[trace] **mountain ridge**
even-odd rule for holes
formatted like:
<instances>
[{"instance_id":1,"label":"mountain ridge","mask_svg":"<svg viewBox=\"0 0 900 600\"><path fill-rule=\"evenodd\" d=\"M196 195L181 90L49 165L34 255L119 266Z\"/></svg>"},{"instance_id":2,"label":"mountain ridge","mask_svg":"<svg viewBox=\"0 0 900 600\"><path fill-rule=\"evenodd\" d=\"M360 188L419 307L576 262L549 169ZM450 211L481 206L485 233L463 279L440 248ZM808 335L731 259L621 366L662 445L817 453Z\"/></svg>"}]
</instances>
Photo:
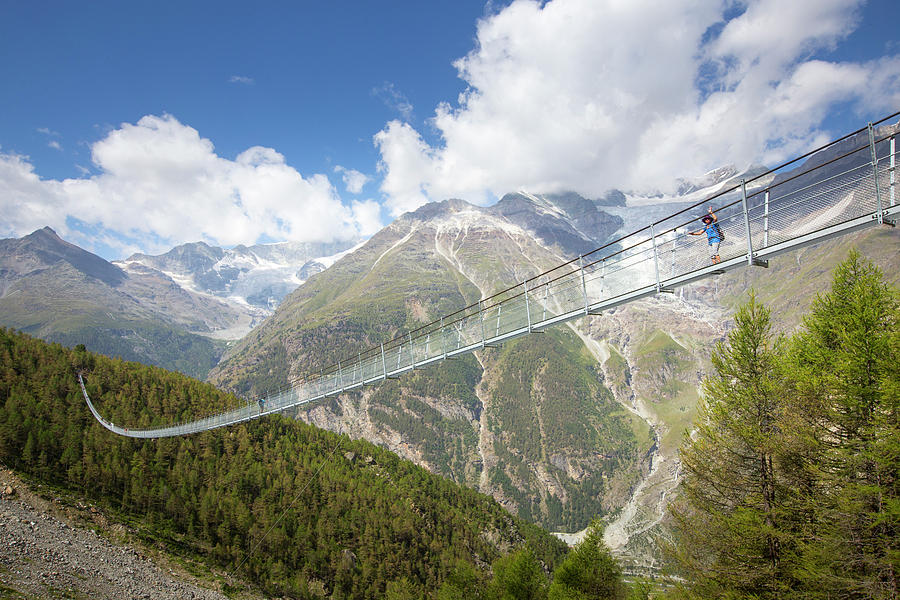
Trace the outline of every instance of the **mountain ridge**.
<instances>
[{"instance_id":1,"label":"mountain ridge","mask_svg":"<svg viewBox=\"0 0 900 600\"><path fill-rule=\"evenodd\" d=\"M298 417L323 427L366 437L445 476L490 493L513 512L549 527L586 525L610 492L621 494L630 485L622 480L647 449L637 449L639 422L618 407L579 348L579 338L564 330L545 333L546 346L525 338L497 351L488 350L356 392L298 411ZM551 219L543 236L534 235L529 227L551 204L516 196L516 223L497 211L456 200L432 203L399 218L358 249L287 296L274 315L234 347L210 375L212 382L243 394L265 393L348 356L355 348L365 348L448 314L558 264L567 251L549 234L573 231L572 223ZM619 446L596 453L585 448L579 439ZM547 419L531 420L530 410L546 413ZM608 229L597 236L607 235L620 223L610 218ZM528 398L531 409L525 409L513 398ZM608 432L610 442L601 442L600 429ZM584 432L584 436L564 436L568 430ZM539 428L525 435L526 422Z\"/></svg>"},{"instance_id":2,"label":"mountain ridge","mask_svg":"<svg viewBox=\"0 0 900 600\"><path fill-rule=\"evenodd\" d=\"M19 239L8 239L0 240L0 268L19 276L25 276L37 270L49 267L61 261L68 263L81 272L113 287L120 285L126 276L121 269L99 257L61 239L51 227L43 227Z\"/></svg>"}]
</instances>

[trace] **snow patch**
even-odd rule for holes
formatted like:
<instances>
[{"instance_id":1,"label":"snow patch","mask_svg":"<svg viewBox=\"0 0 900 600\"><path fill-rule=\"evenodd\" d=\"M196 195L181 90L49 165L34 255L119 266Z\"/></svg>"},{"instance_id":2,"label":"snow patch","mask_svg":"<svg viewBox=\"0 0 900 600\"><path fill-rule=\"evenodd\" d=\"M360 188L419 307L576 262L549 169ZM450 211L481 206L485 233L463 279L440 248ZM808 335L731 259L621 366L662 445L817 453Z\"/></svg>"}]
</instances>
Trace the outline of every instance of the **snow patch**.
<instances>
[{"instance_id":1,"label":"snow patch","mask_svg":"<svg viewBox=\"0 0 900 600\"><path fill-rule=\"evenodd\" d=\"M368 240L363 240L362 242L346 250L330 256L316 258L307 262L317 262L323 265L326 269L331 267L335 263L342 258L360 249L366 244Z\"/></svg>"},{"instance_id":2,"label":"snow patch","mask_svg":"<svg viewBox=\"0 0 900 600\"><path fill-rule=\"evenodd\" d=\"M396 242L389 248L385 251L375 260L370 269L370 273L373 272L375 268L382 258L392 251L406 242L410 239L413 234L417 231L417 227L413 227L405 236Z\"/></svg>"}]
</instances>

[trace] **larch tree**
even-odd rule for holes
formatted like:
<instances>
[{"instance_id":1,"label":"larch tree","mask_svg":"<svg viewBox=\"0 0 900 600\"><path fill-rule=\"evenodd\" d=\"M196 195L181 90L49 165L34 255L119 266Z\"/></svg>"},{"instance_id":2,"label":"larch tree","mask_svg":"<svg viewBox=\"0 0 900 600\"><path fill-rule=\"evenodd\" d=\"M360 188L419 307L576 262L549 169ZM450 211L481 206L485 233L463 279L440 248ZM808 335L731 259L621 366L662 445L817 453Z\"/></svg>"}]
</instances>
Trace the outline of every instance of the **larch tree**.
<instances>
[{"instance_id":1,"label":"larch tree","mask_svg":"<svg viewBox=\"0 0 900 600\"><path fill-rule=\"evenodd\" d=\"M603 529L598 519L589 526L586 537L572 549L554 573L553 581L549 590L549 600L623 600L626 596L627 590L622 579L622 570L603 541Z\"/></svg>"},{"instance_id":2,"label":"larch tree","mask_svg":"<svg viewBox=\"0 0 900 600\"><path fill-rule=\"evenodd\" d=\"M900 598L900 421L900 306L897 291L886 285L880 271L854 251L836 270L831 291L816 300L793 346L793 377L797 389L795 411L804 427L798 445L805 460L794 461L814 481L807 495L806 512L808 519L798 552L797 572L806 584L805 598Z\"/></svg>"},{"instance_id":3,"label":"larch tree","mask_svg":"<svg viewBox=\"0 0 900 600\"><path fill-rule=\"evenodd\" d=\"M677 544L671 549L685 583L680 592L682 596L693 598L776 598L791 587L791 578L784 568L782 557L790 543L789 490L783 477L779 455L783 440L782 421L784 406L783 339L773 334L769 310L752 296L735 314L735 327L729 334L725 343L719 343L711 356L715 373L704 381L703 394L695 430L685 438L681 451L684 476L682 501L672 511L677 524Z\"/></svg>"}]
</instances>

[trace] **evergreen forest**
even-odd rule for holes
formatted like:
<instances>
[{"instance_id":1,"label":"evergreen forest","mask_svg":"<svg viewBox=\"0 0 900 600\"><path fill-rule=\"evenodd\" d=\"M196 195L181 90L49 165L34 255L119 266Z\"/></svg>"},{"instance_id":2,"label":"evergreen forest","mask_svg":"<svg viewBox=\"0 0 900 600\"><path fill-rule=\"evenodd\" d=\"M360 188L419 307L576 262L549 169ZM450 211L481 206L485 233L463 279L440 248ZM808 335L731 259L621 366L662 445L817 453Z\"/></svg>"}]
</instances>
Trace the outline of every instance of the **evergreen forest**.
<instances>
[{"instance_id":1,"label":"evergreen forest","mask_svg":"<svg viewBox=\"0 0 900 600\"><path fill-rule=\"evenodd\" d=\"M544 571L557 567L565 553L565 546L551 535L510 515L493 499L435 475L368 442L349 439L287 418L275 417L192 436L143 441L120 437L99 426L87 409L76 379L76 369L84 372L89 395L103 414L118 424L137 427L209 413L240 401L207 385L177 373L88 353L81 346L71 350L2 328L0 338L0 461L31 479L74 492L137 525L145 535L203 559L256 585L263 593L301 598L369 598L430 596L456 573L471 573L481 583L493 561L524 550Z\"/></svg>"}]
</instances>

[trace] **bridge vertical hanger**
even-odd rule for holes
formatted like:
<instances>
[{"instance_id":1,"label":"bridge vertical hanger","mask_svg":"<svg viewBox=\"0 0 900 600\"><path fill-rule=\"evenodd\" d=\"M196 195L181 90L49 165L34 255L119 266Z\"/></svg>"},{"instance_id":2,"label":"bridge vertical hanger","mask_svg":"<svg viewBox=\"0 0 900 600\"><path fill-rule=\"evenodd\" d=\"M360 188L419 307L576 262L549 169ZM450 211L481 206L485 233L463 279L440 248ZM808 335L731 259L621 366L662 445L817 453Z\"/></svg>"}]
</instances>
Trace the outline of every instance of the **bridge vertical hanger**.
<instances>
[{"instance_id":1,"label":"bridge vertical hanger","mask_svg":"<svg viewBox=\"0 0 900 600\"><path fill-rule=\"evenodd\" d=\"M345 389L342 371L341 361L339 359L338 364L338 369L340 388L340 392L343 393Z\"/></svg>"},{"instance_id":2,"label":"bridge vertical hanger","mask_svg":"<svg viewBox=\"0 0 900 600\"><path fill-rule=\"evenodd\" d=\"M654 265L656 284L656 292L659 293L662 291L662 285L661 287L659 268L658 255L654 224L652 222L650 227L653 250Z\"/></svg>"},{"instance_id":3,"label":"bridge vertical hanger","mask_svg":"<svg viewBox=\"0 0 900 600\"><path fill-rule=\"evenodd\" d=\"M873 170L875 193L877 201L877 205L878 209L877 214L877 222L880 224L884 224L883 205L879 187L877 164L877 158L874 133L874 128L871 122L867 125L871 158Z\"/></svg>"},{"instance_id":4,"label":"bridge vertical hanger","mask_svg":"<svg viewBox=\"0 0 900 600\"><path fill-rule=\"evenodd\" d=\"M589 316L589 305L587 293L586 288L586 280L584 267L583 262L583 255L579 255L579 264L580 276L582 285L584 308L584 312L585 316Z\"/></svg>"},{"instance_id":5,"label":"bridge vertical hanger","mask_svg":"<svg viewBox=\"0 0 900 600\"><path fill-rule=\"evenodd\" d=\"M482 304L482 300L479 299L478 304L479 316L480 320L481 340L481 346L483 350L485 347L485 337L484 320L484 316Z\"/></svg>"},{"instance_id":6,"label":"bridge vertical hanger","mask_svg":"<svg viewBox=\"0 0 900 600\"><path fill-rule=\"evenodd\" d=\"M381 347L381 354L383 370L383 377L385 380L387 379L386 364L384 348L384 344L382 342Z\"/></svg>"},{"instance_id":7,"label":"bridge vertical hanger","mask_svg":"<svg viewBox=\"0 0 900 600\"><path fill-rule=\"evenodd\" d=\"M769 235L769 210L770 190L767 188L765 192L764 199L764 208L763 225L764 231L763 246L764 248L768 247Z\"/></svg>"},{"instance_id":8,"label":"bridge vertical hanger","mask_svg":"<svg viewBox=\"0 0 900 600\"><path fill-rule=\"evenodd\" d=\"M747 201L746 184L746 179L740 179L742 195L741 198L742 208L744 216L745 230L747 241L747 262L748 266L761 266L768 267L768 261L757 261L754 256L752 241L750 220Z\"/></svg>"},{"instance_id":9,"label":"bridge vertical hanger","mask_svg":"<svg viewBox=\"0 0 900 600\"><path fill-rule=\"evenodd\" d=\"M890 145L889 174L890 196L890 205L891 207L895 206L895 160L896 156L895 143L895 137L893 134L890 139Z\"/></svg>"},{"instance_id":10,"label":"bridge vertical hanger","mask_svg":"<svg viewBox=\"0 0 900 600\"><path fill-rule=\"evenodd\" d=\"M532 332L532 326L531 322L530 309L528 297L527 279L523 283L526 312L527 324L529 334Z\"/></svg>"},{"instance_id":11,"label":"bridge vertical hanger","mask_svg":"<svg viewBox=\"0 0 900 600\"><path fill-rule=\"evenodd\" d=\"M413 340L411 330L409 333L409 346L410 350L411 366L413 370L416 368L415 356L414 351Z\"/></svg>"}]
</instances>

